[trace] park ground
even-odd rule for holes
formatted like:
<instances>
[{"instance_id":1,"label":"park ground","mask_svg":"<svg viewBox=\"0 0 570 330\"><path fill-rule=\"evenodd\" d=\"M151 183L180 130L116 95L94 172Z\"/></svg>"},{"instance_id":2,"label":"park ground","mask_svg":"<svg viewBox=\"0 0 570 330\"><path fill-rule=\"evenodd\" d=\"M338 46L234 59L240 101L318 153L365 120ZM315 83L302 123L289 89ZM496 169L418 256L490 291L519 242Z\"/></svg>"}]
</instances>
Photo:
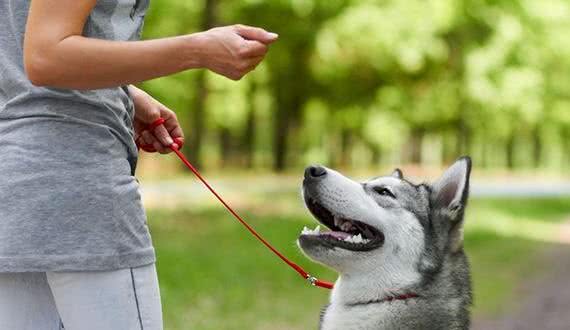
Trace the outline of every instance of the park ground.
<instances>
[{"instance_id":1,"label":"park ground","mask_svg":"<svg viewBox=\"0 0 570 330\"><path fill-rule=\"evenodd\" d=\"M251 329L294 330L316 329L319 311L327 299L328 292L307 285L256 241L232 218L201 189L200 185L188 177L173 184L143 183L143 192L148 210L149 223L158 255L158 266L166 329L235 330ZM566 329L556 324L567 319L570 290L565 289L565 271L570 265L570 196L527 193L514 198L499 194L487 194L482 187L472 199L468 209L465 246L471 261L475 301L473 308L474 330L509 329ZM335 274L305 259L295 246L295 239L303 226L316 224L303 208L299 193L299 179L266 177L257 179L215 181L221 191L258 230L287 255L313 273L327 279L333 279Z\"/></svg>"}]
</instances>

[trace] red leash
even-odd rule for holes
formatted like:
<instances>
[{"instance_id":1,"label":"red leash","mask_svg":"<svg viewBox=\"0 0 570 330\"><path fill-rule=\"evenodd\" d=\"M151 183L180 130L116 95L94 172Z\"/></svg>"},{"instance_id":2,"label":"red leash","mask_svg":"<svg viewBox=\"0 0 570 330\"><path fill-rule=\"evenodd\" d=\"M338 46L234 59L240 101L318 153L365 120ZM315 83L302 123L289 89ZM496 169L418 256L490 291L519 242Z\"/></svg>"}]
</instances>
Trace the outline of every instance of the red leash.
<instances>
[{"instance_id":1,"label":"red leash","mask_svg":"<svg viewBox=\"0 0 570 330\"><path fill-rule=\"evenodd\" d=\"M275 248L266 240L252 227L219 195L199 172L186 158L177 148L172 145L169 148L176 154L189 170L191 170L195 175L206 187L223 205L247 230L276 255L298 273L312 285L328 289L333 289L333 284L332 283L320 280L306 272L303 268L290 260ZM161 125L166 121L162 118L160 118L147 127L150 131L154 131L155 128ZM142 149L148 152L155 152L156 150L150 145L139 144L137 141L137 145ZM177 141L175 141L180 146L182 145Z\"/></svg>"}]
</instances>

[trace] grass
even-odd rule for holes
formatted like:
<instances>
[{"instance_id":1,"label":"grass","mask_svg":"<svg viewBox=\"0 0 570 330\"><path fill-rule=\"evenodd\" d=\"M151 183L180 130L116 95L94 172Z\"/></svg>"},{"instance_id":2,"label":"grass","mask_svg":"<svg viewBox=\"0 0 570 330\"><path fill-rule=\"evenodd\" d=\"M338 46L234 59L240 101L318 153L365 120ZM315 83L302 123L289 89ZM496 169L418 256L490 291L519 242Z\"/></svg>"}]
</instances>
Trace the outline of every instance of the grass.
<instances>
[{"instance_id":1,"label":"grass","mask_svg":"<svg viewBox=\"0 0 570 330\"><path fill-rule=\"evenodd\" d=\"M517 302L517 287L522 281L538 274L543 268L543 262L541 258L547 248L558 246L565 248L570 248L570 246L559 245L557 227L560 222L570 220L570 200L566 199L480 199L473 201L469 207L467 221L465 241L465 247L470 258L474 287L475 304L474 309L475 314L497 315L513 307L511 302Z\"/></svg>"},{"instance_id":2,"label":"grass","mask_svg":"<svg viewBox=\"0 0 570 330\"><path fill-rule=\"evenodd\" d=\"M310 287L255 240L219 206L198 207L190 205L187 209L171 210L149 210L149 221L158 257L158 268L162 293L166 329L236 330L241 329L316 329L320 309L328 299L328 291ZM516 295L515 285L535 271L541 251L552 244L550 239L556 236L556 224L570 216L570 201L562 199L528 200L474 199L469 207L465 243L472 265L475 299L475 315L504 311L504 302ZM240 206L240 213L278 248L313 273L332 281L335 277L333 273L305 259L295 246L294 242L301 228L314 222L303 210L294 193L270 197L277 203L270 203L265 196L252 197L253 202ZM276 209L261 208L260 205L279 205Z\"/></svg>"}]
</instances>

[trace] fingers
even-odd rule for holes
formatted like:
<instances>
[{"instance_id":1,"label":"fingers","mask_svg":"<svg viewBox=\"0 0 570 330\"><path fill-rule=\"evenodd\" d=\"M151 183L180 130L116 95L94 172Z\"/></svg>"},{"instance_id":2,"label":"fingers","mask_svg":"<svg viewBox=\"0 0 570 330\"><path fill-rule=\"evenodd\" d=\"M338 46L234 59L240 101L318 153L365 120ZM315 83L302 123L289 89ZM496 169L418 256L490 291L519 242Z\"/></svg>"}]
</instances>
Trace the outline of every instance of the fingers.
<instances>
[{"instance_id":1,"label":"fingers","mask_svg":"<svg viewBox=\"0 0 570 330\"><path fill-rule=\"evenodd\" d=\"M264 56L268 51L268 46L265 44L258 41L246 40L245 39L243 53L244 57L255 57Z\"/></svg>"},{"instance_id":2,"label":"fingers","mask_svg":"<svg viewBox=\"0 0 570 330\"><path fill-rule=\"evenodd\" d=\"M168 132L170 137L173 139L176 146L179 150L183 146L184 142L184 136L183 131L178 121L176 114L171 110L165 107L161 107L161 117L165 119L164 126Z\"/></svg>"},{"instance_id":3,"label":"fingers","mask_svg":"<svg viewBox=\"0 0 570 330\"><path fill-rule=\"evenodd\" d=\"M166 126L169 131L170 136L174 139L175 148L180 149L184 146L185 138L181 128L178 124L177 121L175 125L176 126L169 128L168 125Z\"/></svg>"},{"instance_id":4,"label":"fingers","mask_svg":"<svg viewBox=\"0 0 570 330\"><path fill-rule=\"evenodd\" d=\"M243 25L237 25L233 26L238 34L245 39L258 41L266 45L276 41L278 39L278 35L275 33L268 32L260 28Z\"/></svg>"},{"instance_id":5,"label":"fingers","mask_svg":"<svg viewBox=\"0 0 570 330\"><path fill-rule=\"evenodd\" d=\"M179 150L183 147L185 142L185 138L183 137L179 137L175 139L175 143L172 145L176 148L175 149Z\"/></svg>"},{"instance_id":6,"label":"fingers","mask_svg":"<svg viewBox=\"0 0 570 330\"><path fill-rule=\"evenodd\" d=\"M168 131L164 126L165 125L161 125L157 127L156 127L153 133L156 138L161 144L165 146L169 146L174 143L174 142Z\"/></svg>"},{"instance_id":7,"label":"fingers","mask_svg":"<svg viewBox=\"0 0 570 330\"><path fill-rule=\"evenodd\" d=\"M166 154L170 152L171 152L170 148L161 143L156 137L147 130L141 133L142 140L143 140L146 145L151 146L158 152L162 154Z\"/></svg>"}]
</instances>

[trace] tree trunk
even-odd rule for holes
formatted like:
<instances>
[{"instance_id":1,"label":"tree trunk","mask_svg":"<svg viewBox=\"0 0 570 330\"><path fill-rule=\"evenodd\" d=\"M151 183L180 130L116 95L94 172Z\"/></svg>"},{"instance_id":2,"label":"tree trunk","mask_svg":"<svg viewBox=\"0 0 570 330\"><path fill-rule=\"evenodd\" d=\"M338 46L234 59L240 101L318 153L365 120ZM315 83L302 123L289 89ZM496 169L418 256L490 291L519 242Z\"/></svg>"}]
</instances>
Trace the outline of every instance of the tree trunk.
<instances>
[{"instance_id":1,"label":"tree trunk","mask_svg":"<svg viewBox=\"0 0 570 330\"><path fill-rule=\"evenodd\" d=\"M341 134L341 143L340 158L339 162L341 167L345 168L349 166L350 166L351 162L352 140L353 140L352 133L350 129L344 128L346 129L342 129Z\"/></svg>"},{"instance_id":2,"label":"tree trunk","mask_svg":"<svg viewBox=\"0 0 570 330\"><path fill-rule=\"evenodd\" d=\"M456 154L456 158L463 155L467 155L470 151L471 137L471 132L469 127L468 127L463 114L464 110L460 111L460 119L457 127Z\"/></svg>"},{"instance_id":3,"label":"tree trunk","mask_svg":"<svg viewBox=\"0 0 570 330\"><path fill-rule=\"evenodd\" d=\"M535 168L536 168L540 167L541 163L542 153L542 142L540 134L540 129L538 125L536 126L532 133L533 145L533 164Z\"/></svg>"},{"instance_id":4,"label":"tree trunk","mask_svg":"<svg viewBox=\"0 0 570 330\"><path fill-rule=\"evenodd\" d=\"M275 117L274 126L274 145L273 150L274 166L274 170L278 172L282 172L286 167L287 144L287 140L289 128L288 109L282 106L277 106L277 112Z\"/></svg>"},{"instance_id":5,"label":"tree trunk","mask_svg":"<svg viewBox=\"0 0 570 330\"><path fill-rule=\"evenodd\" d=\"M185 148L186 153L192 163L198 168L202 167L201 149L205 132L205 106L208 95L208 91L205 71L202 70L197 73L196 82L196 97L193 104L191 117L192 121L192 130L190 135L189 144L190 148ZM218 0L205 0L203 20L201 24L201 29L206 30L215 26L216 22L217 4Z\"/></svg>"},{"instance_id":6,"label":"tree trunk","mask_svg":"<svg viewBox=\"0 0 570 330\"><path fill-rule=\"evenodd\" d=\"M281 172L287 168L287 158L289 150L288 141L291 129L295 126L306 96L306 90L296 85L290 85L293 78L285 74L287 84L283 84L282 80L278 83L274 85L276 98L275 98L277 107L274 119L274 133L273 147L274 171ZM297 69L303 72L307 71L301 67ZM299 74L302 76L305 74ZM288 88L283 87L288 86Z\"/></svg>"},{"instance_id":7,"label":"tree trunk","mask_svg":"<svg viewBox=\"0 0 570 330\"><path fill-rule=\"evenodd\" d=\"M192 121L189 143L189 148L183 148L190 161L198 168L202 167L201 149L203 138L205 131L204 117L205 109L204 109L207 96L207 90L204 71L199 71L196 80L196 98L195 98L191 113Z\"/></svg>"},{"instance_id":8,"label":"tree trunk","mask_svg":"<svg viewBox=\"0 0 570 330\"><path fill-rule=\"evenodd\" d=\"M441 152L441 159L444 164L447 164L453 162L456 158L455 149L452 145L453 143L449 140L451 140L450 135L445 132L444 131L441 135L441 143L442 147Z\"/></svg>"},{"instance_id":9,"label":"tree trunk","mask_svg":"<svg viewBox=\"0 0 570 330\"><path fill-rule=\"evenodd\" d=\"M299 44L292 44L288 50L290 55L286 66L275 65L271 71L271 86L275 107L273 141L273 169L279 172L285 170L287 166L289 148L288 143L292 128L298 127L300 120L302 108L307 98L311 83L310 77L309 60L311 53L311 48L306 40ZM268 63L271 69L271 62Z\"/></svg>"},{"instance_id":10,"label":"tree trunk","mask_svg":"<svg viewBox=\"0 0 570 330\"><path fill-rule=\"evenodd\" d=\"M382 158L381 148L375 144L369 143L368 146L370 150L371 154L371 163L372 167L376 167L379 166L380 162L381 162Z\"/></svg>"},{"instance_id":11,"label":"tree trunk","mask_svg":"<svg viewBox=\"0 0 570 330\"><path fill-rule=\"evenodd\" d=\"M255 153L255 136L257 123L256 118L256 106L254 101L257 88L256 82L252 82L249 89L248 93L249 105L249 112L246 121L246 126L244 132L242 145L245 164L246 168L250 169L254 167Z\"/></svg>"},{"instance_id":12,"label":"tree trunk","mask_svg":"<svg viewBox=\"0 0 570 330\"><path fill-rule=\"evenodd\" d=\"M565 169L570 167L570 127L564 127L566 128L562 128L562 151L563 153L562 168Z\"/></svg>"},{"instance_id":13,"label":"tree trunk","mask_svg":"<svg viewBox=\"0 0 570 330\"><path fill-rule=\"evenodd\" d=\"M220 146L220 167L224 167L231 163L232 157L232 138L231 133L229 129L225 127L221 127L219 132Z\"/></svg>"},{"instance_id":14,"label":"tree trunk","mask_svg":"<svg viewBox=\"0 0 570 330\"><path fill-rule=\"evenodd\" d=\"M508 137L508 139L506 143L506 156L507 168L511 170L514 169L515 165L515 139L514 135L510 134L512 135Z\"/></svg>"},{"instance_id":15,"label":"tree trunk","mask_svg":"<svg viewBox=\"0 0 570 330\"><path fill-rule=\"evenodd\" d=\"M415 164L420 164L422 159L422 147L423 141L425 134L425 129L421 128L414 128L411 132L408 149L408 159L410 163Z\"/></svg>"},{"instance_id":16,"label":"tree trunk","mask_svg":"<svg viewBox=\"0 0 570 330\"><path fill-rule=\"evenodd\" d=\"M489 163L488 160L488 150L489 150L487 141L484 137L480 142L479 140L480 144L482 141L481 150L481 155L480 164L481 168L488 168Z\"/></svg>"}]
</instances>

